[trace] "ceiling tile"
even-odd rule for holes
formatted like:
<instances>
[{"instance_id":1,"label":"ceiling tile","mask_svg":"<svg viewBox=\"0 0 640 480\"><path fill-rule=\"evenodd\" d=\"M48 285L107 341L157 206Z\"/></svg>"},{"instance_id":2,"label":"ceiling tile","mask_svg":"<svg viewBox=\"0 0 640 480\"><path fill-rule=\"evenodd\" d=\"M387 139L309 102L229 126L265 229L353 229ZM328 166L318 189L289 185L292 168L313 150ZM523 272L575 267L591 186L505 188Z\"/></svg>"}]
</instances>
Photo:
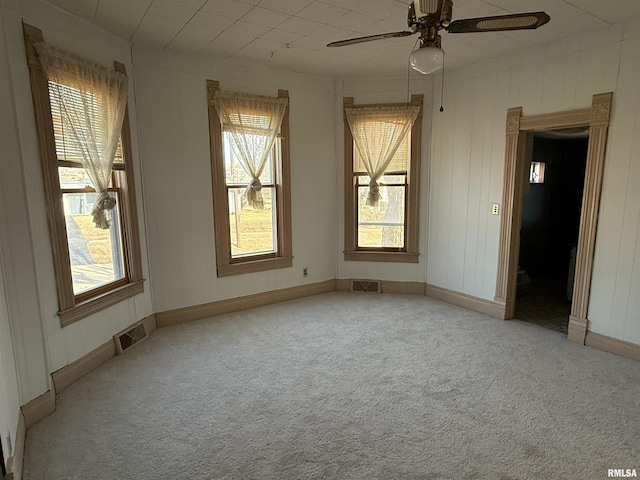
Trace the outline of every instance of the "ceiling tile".
<instances>
[{"instance_id":1,"label":"ceiling tile","mask_svg":"<svg viewBox=\"0 0 640 480\"><path fill-rule=\"evenodd\" d=\"M332 25L341 28L357 32L363 32L363 29L366 29L370 25L375 23L379 20L373 17L369 17L358 13L352 12L348 12L331 22Z\"/></svg>"},{"instance_id":2,"label":"ceiling tile","mask_svg":"<svg viewBox=\"0 0 640 480\"><path fill-rule=\"evenodd\" d=\"M248 36L226 31L224 31L201 51L218 55L224 58L233 54L252 41L252 39L247 37Z\"/></svg>"},{"instance_id":3,"label":"ceiling tile","mask_svg":"<svg viewBox=\"0 0 640 480\"><path fill-rule=\"evenodd\" d=\"M324 24L317 22L293 16L292 16L279 25L278 28L280 30L296 33L303 35L307 35L321 28Z\"/></svg>"},{"instance_id":4,"label":"ceiling tile","mask_svg":"<svg viewBox=\"0 0 640 480\"><path fill-rule=\"evenodd\" d=\"M197 12L197 8L186 8L182 6L164 2L165 1L154 0L147 11L145 16L151 16L157 18L175 21L185 23Z\"/></svg>"},{"instance_id":5,"label":"ceiling tile","mask_svg":"<svg viewBox=\"0 0 640 480\"><path fill-rule=\"evenodd\" d=\"M277 29L273 29L268 32L260 36L260 38L269 41L277 42L283 45L290 44L296 40L302 37L302 35L294 33L284 31Z\"/></svg>"},{"instance_id":6,"label":"ceiling tile","mask_svg":"<svg viewBox=\"0 0 640 480\"><path fill-rule=\"evenodd\" d=\"M318 1L314 2L297 13L296 16L324 23L329 23L347 13L348 10Z\"/></svg>"},{"instance_id":7,"label":"ceiling tile","mask_svg":"<svg viewBox=\"0 0 640 480\"><path fill-rule=\"evenodd\" d=\"M139 44L150 47L155 47L164 48L176 35L184 25L183 22L159 18L146 15L138 27L132 39L135 44Z\"/></svg>"},{"instance_id":8,"label":"ceiling tile","mask_svg":"<svg viewBox=\"0 0 640 480\"><path fill-rule=\"evenodd\" d=\"M254 7L242 17L244 21L269 27L277 27L290 17L285 14L271 10L266 9L259 7Z\"/></svg>"},{"instance_id":9,"label":"ceiling tile","mask_svg":"<svg viewBox=\"0 0 640 480\"><path fill-rule=\"evenodd\" d=\"M243 20L238 20L225 30L229 32L247 36L251 40L255 39L268 32L273 29L267 26L255 24L250 23Z\"/></svg>"},{"instance_id":10,"label":"ceiling tile","mask_svg":"<svg viewBox=\"0 0 640 480\"><path fill-rule=\"evenodd\" d=\"M294 15L302 9L314 1L312 0L262 0L259 4L260 7L276 11L290 15Z\"/></svg>"},{"instance_id":11,"label":"ceiling tile","mask_svg":"<svg viewBox=\"0 0 640 480\"><path fill-rule=\"evenodd\" d=\"M95 17L95 23L102 28L126 40L130 40L135 32L150 4L151 0L138 1L122 0L115 0L105 1L103 0L99 2Z\"/></svg>"},{"instance_id":12,"label":"ceiling tile","mask_svg":"<svg viewBox=\"0 0 640 480\"><path fill-rule=\"evenodd\" d=\"M91 21L93 21L98 5L98 0L52 0L51 3L78 17Z\"/></svg>"},{"instance_id":13,"label":"ceiling tile","mask_svg":"<svg viewBox=\"0 0 640 480\"><path fill-rule=\"evenodd\" d=\"M283 44L277 42L269 41L261 38L253 41L234 54L234 56L253 55L265 57L283 48L285 48Z\"/></svg>"},{"instance_id":14,"label":"ceiling tile","mask_svg":"<svg viewBox=\"0 0 640 480\"><path fill-rule=\"evenodd\" d=\"M223 31L235 23L237 19L207 12L201 10L192 17L188 23L190 25L205 28L210 28L216 31Z\"/></svg>"},{"instance_id":15,"label":"ceiling tile","mask_svg":"<svg viewBox=\"0 0 640 480\"><path fill-rule=\"evenodd\" d=\"M327 43L331 42L350 38L354 36L354 32L344 29L336 27L329 25L325 25L314 32L313 32L308 35L325 40Z\"/></svg>"},{"instance_id":16,"label":"ceiling tile","mask_svg":"<svg viewBox=\"0 0 640 480\"><path fill-rule=\"evenodd\" d=\"M202 12L206 12L212 14L225 15L223 16L239 19L245 14L253 8L250 4L234 0L208 0L201 9Z\"/></svg>"},{"instance_id":17,"label":"ceiling tile","mask_svg":"<svg viewBox=\"0 0 640 480\"><path fill-rule=\"evenodd\" d=\"M221 30L217 31L211 28L205 28L197 25L187 24L172 40L167 46L167 49L172 50L199 52L213 41L223 31Z\"/></svg>"},{"instance_id":18,"label":"ceiling tile","mask_svg":"<svg viewBox=\"0 0 640 480\"><path fill-rule=\"evenodd\" d=\"M303 36L291 42L293 45L309 50L314 50L327 48L326 45L326 41L321 39L308 36Z\"/></svg>"},{"instance_id":19,"label":"ceiling tile","mask_svg":"<svg viewBox=\"0 0 640 480\"><path fill-rule=\"evenodd\" d=\"M366 13L367 7L366 3L361 0L322 0L323 3L328 4L339 7L343 9L360 13Z\"/></svg>"},{"instance_id":20,"label":"ceiling tile","mask_svg":"<svg viewBox=\"0 0 640 480\"><path fill-rule=\"evenodd\" d=\"M171 4L185 8L196 10L200 9L208 0L160 0L165 3Z\"/></svg>"},{"instance_id":21,"label":"ceiling tile","mask_svg":"<svg viewBox=\"0 0 640 480\"><path fill-rule=\"evenodd\" d=\"M393 15L397 15L402 14L403 18L406 20L409 2L403 3L387 0L367 0L369 1L362 3L367 6L358 10L359 13L380 19L386 19Z\"/></svg>"}]
</instances>

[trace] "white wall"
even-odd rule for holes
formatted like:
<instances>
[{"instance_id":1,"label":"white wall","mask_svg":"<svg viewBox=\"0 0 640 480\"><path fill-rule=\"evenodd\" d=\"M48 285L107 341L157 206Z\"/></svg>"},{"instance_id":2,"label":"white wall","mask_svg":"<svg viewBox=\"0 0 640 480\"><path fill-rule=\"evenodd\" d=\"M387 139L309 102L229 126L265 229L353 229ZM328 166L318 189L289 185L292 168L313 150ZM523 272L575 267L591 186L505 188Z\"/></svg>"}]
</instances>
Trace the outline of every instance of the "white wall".
<instances>
[{"instance_id":1,"label":"white wall","mask_svg":"<svg viewBox=\"0 0 640 480\"><path fill-rule=\"evenodd\" d=\"M42 345L44 341L33 254L33 238L29 223L28 210L25 201L24 174L22 160L22 152L17 125L17 108L14 102L9 58L12 48L9 28L3 28L0 38L0 75L2 87L0 91L0 136L2 148L0 159L0 241L2 256L3 279L6 304L6 321L12 325L5 327L5 331L10 331L15 349L16 369L18 376L20 405L49 389L46 367L46 355ZM9 24L11 12L6 10L3 3L0 14L3 27ZM3 356L9 354L11 342L3 341ZM18 411L10 412L12 422L17 422ZM7 365L7 374L11 376L11 361ZM7 395L11 396L15 393L9 390Z\"/></svg>"},{"instance_id":2,"label":"white wall","mask_svg":"<svg viewBox=\"0 0 640 480\"><path fill-rule=\"evenodd\" d=\"M2 24L3 38L7 46L0 45L0 69L3 78L2 99L2 118L3 152L0 170L7 229L0 228L0 240L5 260L5 274L9 319L12 329L20 389L20 404L26 403L49 389L49 374L83 356L109 340L117 332L152 313L150 286L146 284L144 293L62 329L57 314L58 307L50 241L47 225L41 171L30 86L22 33L22 21L42 29L46 42L110 66L115 59L125 64L131 74L130 50L128 44L92 27L56 8L36 0L0 0L3 13ZM136 130L135 99L131 94L129 102L132 125L134 159L137 188L141 189ZM144 219L141 200L138 209L141 226L144 273L148 279Z\"/></svg>"},{"instance_id":3,"label":"white wall","mask_svg":"<svg viewBox=\"0 0 640 480\"><path fill-rule=\"evenodd\" d=\"M237 65L198 57L137 48L134 52L137 97L152 284L154 295L154 307L157 312L335 278L336 235L335 231L336 179L333 79ZM217 279L216 272L206 80L219 80L221 89L276 96L279 89L288 89L290 98L290 136L294 267ZM302 267L308 267L309 277L302 277Z\"/></svg>"},{"instance_id":4,"label":"white wall","mask_svg":"<svg viewBox=\"0 0 640 480\"><path fill-rule=\"evenodd\" d=\"M420 75L412 71L408 81L407 77L368 79L352 79L336 81L335 118L337 143L335 154L339 162L337 177L339 196L336 215L338 241L337 262L337 278L343 279L356 278L364 278L413 282L424 282L426 278L428 199L429 183L430 143L433 78ZM344 201L343 197L344 185L344 126L343 97L354 97L355 104L390 103L408 102L412 94L424 94L422 133L421 180L419 213L420 217L419 234L419 264L401 263L344 261Z\"/></svg>"},{"instance_id":5,"label":"white wall","mask_svg":"<svg viewBox=\"0 0 640 480\"><path fill-rule=\"evenodd\" d=\"M13 449L15 445L15 437L17 429L20 403L16 367L14 359L14 352L8 313L6 301L2 254L0 249L0 437L2 441L5 464L7 459L13 455Z\"/></svg>"},{"instance_id":6,"label":"white wall","mask_svg":"<svg viewBox=\"0 0 640 480\"><path fill-rule=\"evenodd\" d=\"M589 316L589 330L640 345L640 190L636 187L640 176L640 64L637 53L640 49L640 25L637 21L598 32L571 37L544 47L539 47L452 72L445 82L445 113L434 112L429 232L429 256L427 264L427 281L432 284L491 300L495 293L499 232L499 217L490 215L491 203L501 203L506 112L508 108L522 106L524 115L590 107L592 94L614 91L613 108L598 229Z\"/></svg>"}]
</instances>

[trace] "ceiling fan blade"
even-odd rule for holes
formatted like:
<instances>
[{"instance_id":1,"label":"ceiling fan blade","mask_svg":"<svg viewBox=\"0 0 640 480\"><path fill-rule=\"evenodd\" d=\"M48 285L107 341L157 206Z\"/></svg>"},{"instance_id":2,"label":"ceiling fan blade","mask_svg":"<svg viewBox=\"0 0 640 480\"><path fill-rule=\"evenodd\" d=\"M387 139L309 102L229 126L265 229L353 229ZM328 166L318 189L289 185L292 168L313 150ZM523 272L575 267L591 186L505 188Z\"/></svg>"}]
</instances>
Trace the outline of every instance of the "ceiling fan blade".
<instances>
[{"instance_id":1,"label":"ceiling fan blade","mask_svg":"<svg viewBox=\"0 0 640 480\"><path fill-rule=\"evenodd\" d=\"M531 29L535 29L547 23L551 18L544 12L532 12L530 13L514 14L456 20L452 22L445 30L449 33L461 33L482 32L501 31Z\"/></svg>"},{"instance_id":2,"label":"ceiling fan blade","mask_svg":"<svg viewBox=\"0 0 640 480\"><path fill-rule=\"evenodd\" d=\"M361 37L338 41L332 42L327 45L327 47L336 47L356 44L375 40L391 38L404 37L409 36L415 33L410 31L400 31L398 32L393 32Z\"/></svg>"}]
</instances>

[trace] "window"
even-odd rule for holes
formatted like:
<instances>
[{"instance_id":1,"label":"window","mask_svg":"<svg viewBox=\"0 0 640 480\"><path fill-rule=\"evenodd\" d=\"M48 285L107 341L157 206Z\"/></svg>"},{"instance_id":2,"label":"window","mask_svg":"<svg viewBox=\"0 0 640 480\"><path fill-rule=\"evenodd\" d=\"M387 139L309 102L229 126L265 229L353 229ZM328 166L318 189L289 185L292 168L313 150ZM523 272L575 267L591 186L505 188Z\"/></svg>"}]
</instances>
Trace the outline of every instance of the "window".
<instances>
[{"instance_id":1,"label":"window","mask_svg":"<svg viewBox=\"0 0 640 480\"><path fill-rule=\"evenodd\" d=\"M363 105L354 106L352 97L344 98L345 169L345 261L376 261L418 263L418 218L422 103L422 95L414 95L410 105L417 114L409 131L402 136L397 123L385 114L369 120L366 112L394 111L407 109L407 104ZM380 175L372 182L372 173L376 173L376 168L363 157L361 150L368 152L392 152L394 141L397 149L386 166L377 171ZM357 147L347 116L347 112L361 114L357 124L361 146Z\"/></svg>"},{"instance_id":2,"label":"window","mask_svg":"<svg viewBox=\"0 0 640 480\"><path fill-rule=\"evenodd\" d=\"M289 143L288 93L280 89L278 97L264 97L220 91L218 82L207 81L209 112L217 271L218 277L288 267L292 266L289 164Z\"/></svg>"},{"instance_id":3,"label":"window","mask_svg":"<svg viewBox=\"0 0 640 480\"><path fill-rule=\"evenodd\" d=\"M103 127L85 119L104 118L104 102L99 91L94 91L76 77L62 75L54 81L46 78L35 46L44 42L41 30L24 24L24 30L43 174L46 204L58 293L60 323L65 326L143 291L142 270L134 186L128 114L125 109L119 138L114 138L115 157L112 170L107 169L103 179L106 189L103 197L96 189L96 173L83 166L83 151L93 148L89 143L77 140L82 133L98 139L96 143L105 142ZM69 123L63 120L63 115L80 115L86 122L81 128L74 125L73 129L82 129L83 133L72 132ZM97 207L106 203L115 205L110 211ZM115 63L116 70L126 75L124 65ZM83 108L91 110L96 116L84 114Z\"/></svg>"},{"instance_id":4,"label":"window","mask_svg":"<svg viewBox=\"0 0 640 480\"><path fill-rule=\"evenodd\" d=\"M531 162L529 173L529 183L544 183L545 177L545 162Z\"/></svg>"}]
</instances>

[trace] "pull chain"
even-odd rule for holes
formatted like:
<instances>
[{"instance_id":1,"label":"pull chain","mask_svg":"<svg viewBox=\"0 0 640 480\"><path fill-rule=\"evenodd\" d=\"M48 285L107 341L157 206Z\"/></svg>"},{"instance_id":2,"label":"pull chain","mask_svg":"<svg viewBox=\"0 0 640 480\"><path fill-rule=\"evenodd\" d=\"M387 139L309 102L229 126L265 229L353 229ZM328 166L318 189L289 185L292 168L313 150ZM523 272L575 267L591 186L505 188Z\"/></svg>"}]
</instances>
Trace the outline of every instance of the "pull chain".
<instances>
[{"instance_id":1,"label":"pull chain","mask_svg":"<svg viewBox=\"0 0 640 480\"><path fill-rule=\"evenodd\" d=\"M444 112L443 102L444 92L444 86L445 66L445 61L446 55L443 49L443 63L441 81L441 105L439 110L440 112Z\"/></svg>"}]
</instances>

